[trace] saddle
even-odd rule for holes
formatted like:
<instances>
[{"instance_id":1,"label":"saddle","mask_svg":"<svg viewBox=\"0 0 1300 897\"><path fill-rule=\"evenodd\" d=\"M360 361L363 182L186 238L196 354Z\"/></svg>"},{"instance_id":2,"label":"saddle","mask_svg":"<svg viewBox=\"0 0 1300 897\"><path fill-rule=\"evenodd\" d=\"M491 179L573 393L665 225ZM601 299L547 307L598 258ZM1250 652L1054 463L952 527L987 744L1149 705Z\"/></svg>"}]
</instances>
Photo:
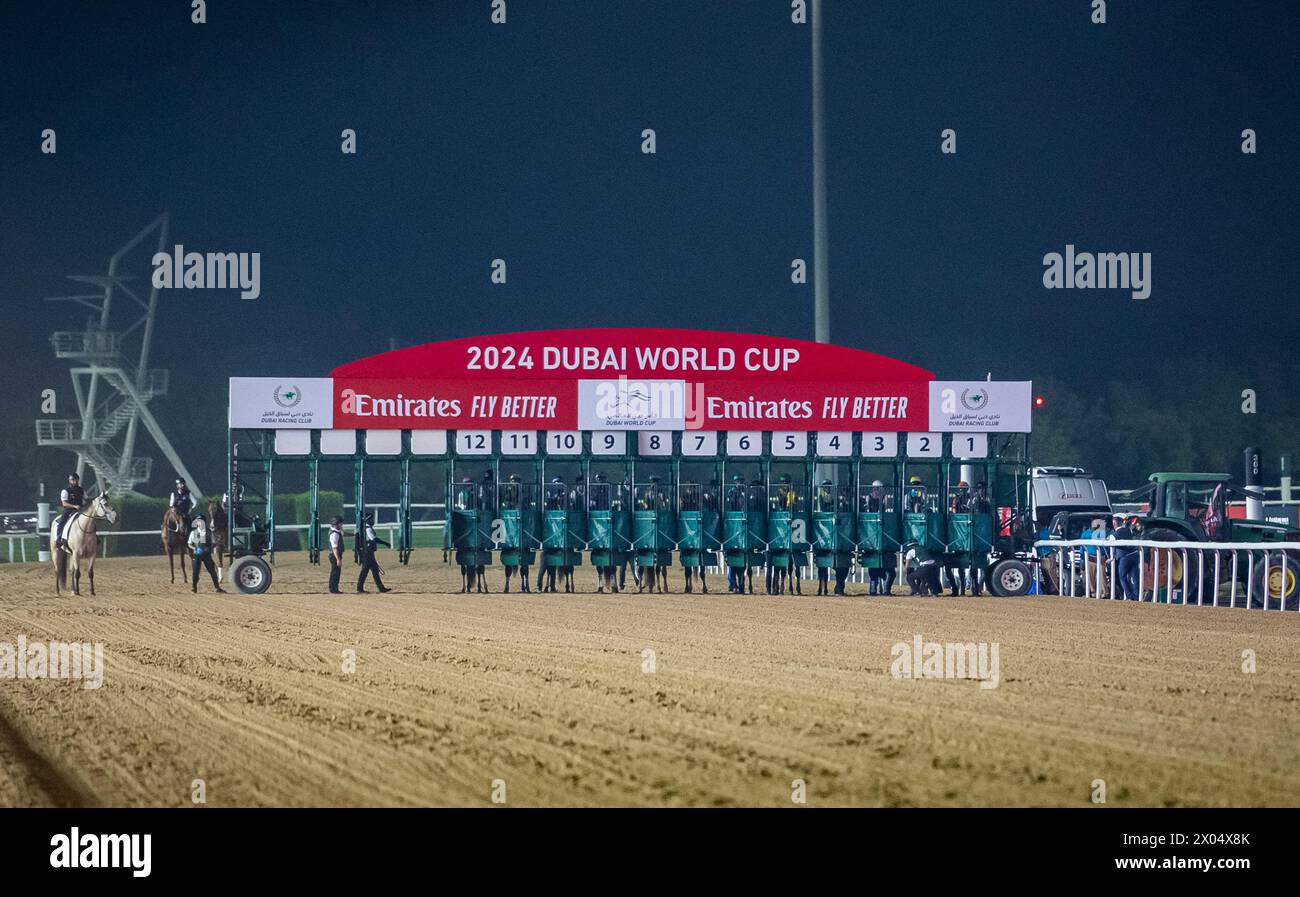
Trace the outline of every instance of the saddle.
<instances>
[{"instance_id":1,"label":"saddle","mask_svg":"<svg viewBox=\"0 0 1300 897\"><path fill-rule=\"evenodd\" d=\"M58 544L57 548L71 555L71 549L67 544L67 536L69 529L74 523L78 517L82 516L84 512L79 510L71 514L59 529L57 538Z\"/></svg>"}]
</instances>

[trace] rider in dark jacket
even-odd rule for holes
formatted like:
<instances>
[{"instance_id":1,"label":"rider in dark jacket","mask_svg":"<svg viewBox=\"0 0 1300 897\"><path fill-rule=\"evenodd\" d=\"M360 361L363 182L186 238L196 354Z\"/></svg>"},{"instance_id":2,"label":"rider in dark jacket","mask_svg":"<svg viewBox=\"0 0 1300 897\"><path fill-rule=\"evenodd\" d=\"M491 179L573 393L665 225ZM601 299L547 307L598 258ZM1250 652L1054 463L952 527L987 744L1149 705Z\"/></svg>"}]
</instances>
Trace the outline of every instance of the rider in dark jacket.
<instances>
[{"instance_id":1,"label":"rider in dark jacket","mask_svg":"<svg viewBox=\"0 0 1300 897\"><path fill-rule=\"evenodd\" d=\"M67 543L64 533L64 529L69 519L80 511L85 499L84 491L80 484L79 476L75 472L68 475L68 484L62 491L60 497L61 515L57 523L56 534L56 549L67 548Z\"/></svg>"}]
</instances>

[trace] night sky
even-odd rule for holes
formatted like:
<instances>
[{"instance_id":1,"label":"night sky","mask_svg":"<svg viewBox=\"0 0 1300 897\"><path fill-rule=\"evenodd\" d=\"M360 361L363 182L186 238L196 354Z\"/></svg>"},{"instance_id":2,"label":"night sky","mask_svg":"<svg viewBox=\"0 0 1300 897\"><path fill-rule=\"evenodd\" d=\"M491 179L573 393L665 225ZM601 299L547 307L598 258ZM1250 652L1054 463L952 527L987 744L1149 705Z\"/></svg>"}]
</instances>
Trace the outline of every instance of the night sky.
<instances>
[{"instance_id":1,"label":"night sky","mask_svg":"<svg viewBox=\"0 0 1300 897\"><path fill-rule=\"evenodd\" d=\"M217 383L232 375L323 375L338 364L398 345L510 330L589 326L692 326L812 338L812 286L790 283L791 259L812 259L810 27L790 23L790 2L508 2L508 24L492 25L489 1L362 4L210 1L207 25L191 25L189 3L48 2L0 11L0 199L3 272L5 412L33 417L39 387L69 383L46 342L51 330L83 324L83 315L39 298L74 291L63 274L100 272L113 249L167 208L174 239L192 250L261 252L262 298L246 302L233 291L164 291L155 362ZM1058 378L1086 387L1116 369L1162 358L1293 357L1296 345L1300 5L1280 2L1110 2L1106 25L1092 25L1090 2L825 2L830 281L833 341L918 363L941 377ZM1044 290L1043 253L1079 250L1152 253L1152 296L1139 302L1123 290ZM340 153L341 129L357 130L358 154ZM57 130L57 155L40 153L41 129ZM958 154L940 154L942 129L957 130ZM505 258L509 283L491 285L489 264ZM1258 132L1258 154L1240 152L1242 129ZM657 154L641 153L641 129L657 130Z\"/></svg>"}]
</instances>

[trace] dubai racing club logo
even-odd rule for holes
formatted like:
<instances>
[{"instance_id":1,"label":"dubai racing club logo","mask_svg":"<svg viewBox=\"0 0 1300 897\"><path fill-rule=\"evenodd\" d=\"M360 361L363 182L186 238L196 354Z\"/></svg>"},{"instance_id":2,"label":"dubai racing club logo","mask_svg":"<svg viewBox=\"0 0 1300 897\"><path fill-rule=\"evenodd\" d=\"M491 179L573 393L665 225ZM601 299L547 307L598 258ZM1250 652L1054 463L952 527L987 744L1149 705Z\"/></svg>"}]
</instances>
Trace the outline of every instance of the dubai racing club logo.
<instances>
[{"instance_id":1,"label":"dubai racing club logo","mask_svg":"<svg viewBox=\"0 0 1300 897\"><path fill-rule=\"evenodd\" d=\"M962 404L967 410L974 411L979 411L986 407L988 403L989 395L986 389L979 388L977 389L963 389L960 399Z\"/></svg>"},{"instance_id":2,"label":"dubai racing club logo","mask_svg":"<svg viewBox=\"0 0 1300 897\"><path fill-rule=\"evenodd\" d=\"M296 385L287 387L282 384L276 387L273 394L273 398L277 405L286 409L290 409L298 405L301 400L301 393Z\"/></svg>"}]
</instances>

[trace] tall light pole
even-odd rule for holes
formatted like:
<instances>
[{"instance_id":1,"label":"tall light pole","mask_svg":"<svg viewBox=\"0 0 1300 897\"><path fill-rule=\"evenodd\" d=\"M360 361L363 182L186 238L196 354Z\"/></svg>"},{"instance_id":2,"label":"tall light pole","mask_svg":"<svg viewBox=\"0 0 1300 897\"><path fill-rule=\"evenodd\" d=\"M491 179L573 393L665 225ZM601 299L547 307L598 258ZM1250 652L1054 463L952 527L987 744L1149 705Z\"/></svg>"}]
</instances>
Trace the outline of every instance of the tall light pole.
<instances>
[{"instance_id":1,"label":"tall light pole","mask_svg":"<svg viewBox=\"0 0 1300 897\"><path fill-rule=\"evenodd\" d=\"M814 224L814 296L815 340L819 343L830 343L830 321L827 262L827 217L824 122L824 92L822 46L822 0L812 0L812 101Z\"/></svg>"}]
</instances>

